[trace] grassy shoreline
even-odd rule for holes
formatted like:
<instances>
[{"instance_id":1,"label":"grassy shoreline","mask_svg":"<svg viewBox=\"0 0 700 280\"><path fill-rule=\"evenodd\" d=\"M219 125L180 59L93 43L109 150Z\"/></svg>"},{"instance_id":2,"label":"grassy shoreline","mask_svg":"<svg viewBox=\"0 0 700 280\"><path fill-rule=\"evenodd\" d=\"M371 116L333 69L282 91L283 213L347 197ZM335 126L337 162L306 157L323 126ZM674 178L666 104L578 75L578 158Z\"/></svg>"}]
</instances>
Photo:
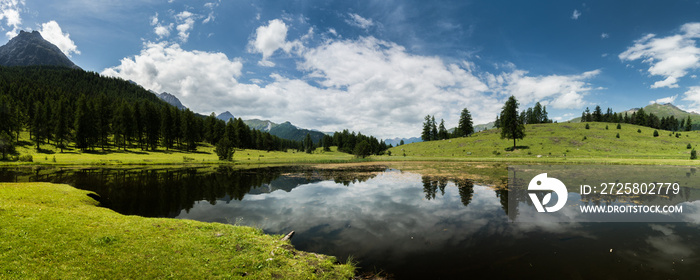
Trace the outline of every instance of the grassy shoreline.
<instances>
[{"instance_id":1,"label":"grassy shoreline","mask_svg":"<svg viewBox=\"0 0 700 280\"><path fill-rule=\"evenodd\" d=\"M299 279L347 279L352 277L354 269L352 265L336 263L333 257L295 250L288 241L280 241L280 237L263 234L260 230L248 227L185 220L148 218L121 215L108 209L97 207L97 202L87 196L87 192L64 185L44 183L0 183L0 264L0 278L106 279L163 278L190 279L226 279L243 277L253 279L281 277Z\"/></svg>"}]
</instances>

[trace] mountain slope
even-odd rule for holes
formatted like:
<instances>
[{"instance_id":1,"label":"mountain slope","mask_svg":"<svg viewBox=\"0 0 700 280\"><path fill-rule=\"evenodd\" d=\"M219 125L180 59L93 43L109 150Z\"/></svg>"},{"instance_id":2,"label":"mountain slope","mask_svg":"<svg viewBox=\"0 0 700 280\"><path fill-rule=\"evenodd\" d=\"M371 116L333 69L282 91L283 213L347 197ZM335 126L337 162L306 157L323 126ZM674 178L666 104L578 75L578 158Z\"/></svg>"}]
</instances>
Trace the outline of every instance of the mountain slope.
<instances>
[{"instance_id":1,"label":"mountain slope","mask_svg":"<svg viewBox=\"0 0 700 280\"><path fill-rule=\"evenodd\" d=\"M44 39L37 30L30 32L20 31L20 34L11 39L8 43L0 47L0 65L5 66L29 66L38 65L59 66L79 69L58 47Z\"/></svg>"},{"instance_id":2,"label":"mountain slope","mask_svg":"<svg viewBox=\"0 0 700 280\"><path fill-rule=\"evenodd\" d=\"M226 122L227 122L231 119L234 119L234 116L228 111L226 111L216 116L217 119L222 120Z\"/></svg>"},{"instance_id":3,"label":"mountain slope","mask_svg":"<svg viewBox=\"0 0 700 280\"><path fill-rule=\"evenodd\" d=\"M162 100L171 105L181 110L187 109L186 108L180 101L177 97L169 93L165 92L159 94L153 93L155 94Z\"/></svg>"},{"instance_id":4,"label":"mountain slope","mask_svg":"<svg viewBox=\"0 0 700 280\"><path fill-rule=\"evenodd\" d=\"M321 132L305 129L298 128L289 122L285 122L271 128L269 132L273 135L277 136L281 138L286 139L297 141L303 141L307 133L309 134L314 143L318 143L322 139L325 134Z\"/></svg>"}]
</instances>

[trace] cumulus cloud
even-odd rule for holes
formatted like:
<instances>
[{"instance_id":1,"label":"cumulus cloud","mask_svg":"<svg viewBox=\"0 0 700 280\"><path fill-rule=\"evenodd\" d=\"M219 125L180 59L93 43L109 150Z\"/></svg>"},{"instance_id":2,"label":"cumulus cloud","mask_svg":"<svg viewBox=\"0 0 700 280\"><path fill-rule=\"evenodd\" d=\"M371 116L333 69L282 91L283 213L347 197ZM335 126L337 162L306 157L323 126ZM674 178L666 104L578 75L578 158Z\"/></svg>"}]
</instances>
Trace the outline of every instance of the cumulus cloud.
<instances>
[{"instance_id":1,"label":"cumulus cloud","mask_svg":"<svg viewBox=\"0 0 700 280\"><path fill-rule=\"evenodd\" d=\"M497 75L487 74L489 85L493 90L506 95L513 95L518 99L521 104L527 104L535 102L541 102L552 107L562 109L569 108L567 109L579 108L584 103L583 99L584 95L594 90L587 81L599 74L601 70L594 70L575 75L528 76L528 71L515 69L510 72Z\"/></svg>"},{"instance_id":2,"label":"cumulus cloud","mask_svg":"<svg viewBox=\"0 0 700 280\"><path fill-rule=\"evenodd\" d=\"M689 88L684 94L683 100L687 101L691 103L690 107L686 108L683 108L687 111L692 111L698 113L700 112L700 86L692 86L694 87L689 87Z\"/></svg>"},{"instance_id":3,"label":"cumulus cloud","mask_svg":"<svg viewBox=\"0 0 700 280\"><path fill-rule=\"evenodd\" d=\"M263 58L259 63L265 65L279 49L293 58L303 77L290 77L273 72L266 81L251 78L250 83L238 82L244 67L238 59L229 59L224 54L183 50L179 45L166 43L147 43L139 55L123 59L121 65L103 70L103 74L133 80L146 88L159 92L166 91L176 95L187 106L200 113L221 112L228 110L241 117L269 119L276 122L289 121L298 126L326 131L349 129L382 138L405 137L419 135L422 118L427 114L435 115L436 119L445 119L447 126L455 126L461 110L466 107L472 112L475 123L486 123L492 121L504 102L511 94L516 95L523 106L539 101L555 108L581 108L586 94L594 90L588 81L599 74L599 70L573 75L532 76L511 64L503 68L503 73L496 75L480 71L474 63L469 61L448 62L438 57L412 54L402 46L370 36L351 39L338 37L324 38L320 44L310 45L303 39L288 41L286 24L280 20L273 20L256 29L249 44L249 52L262 54ZM310 37L311 30L304 37Z\"/></svg>"},{"instance_id":4,"label":"cumulus cloud","mask_svg":"<svg viewBox=\"0 0 700 280\"><path fill-rule=\"evenodd\" d=\"M166 25L161 24L161 23L158 18L158 13L156 13L151 19L151 25L154 26L154 33L158 36L158 40L159 39L165 38L170 36L170 33L174 25L173 23Z\"/></svg>"},{"instance_id":5,"label":"cumulus cloud","mask_svg":"<svg viewBox=\"0 0 700 280\"><path fill-rule=\"evenodd\" d=\"M43 38L55 45L67 56L71 57L71 54L81 54L74 42L70 38L70 34L64 33L59 25L56 21L50 21L41 25L41 29L39 31Z\"/></svg>"},{"instance_id":6,"label":"cumulus cloud","mask_svg":"<svg viewBox=\"0 0 700 280\"><path fill-rule=\"evenodd\" d=\"M10 39L14 37L18 34L22 20L20 14L20 12L25 4L25 0L0 0L0 24L4 19L6 27L12 28L6 32L6 36ZM5 28L0 27L3 31Z\"/></svg>"},{"instance_id":7,"label":"cumulus cloud","mask_svg":"<svg viewBox=\"0 0 700 280\"><path fill-rule=\"evenodd\" d=\"M601 39L606 39L610 37L611 36L607 33L601 33Z\"/></svg>"},{"instance_id":8,"label":"cumulus cloud","mask_svg":"<svg viewBox=\"0 0 700 280\"><path fill-rule=\"evenodd\" d=\"M581 16L581 12L576 9L575 9L572 14L571 19L576 20Z\"/></svg>"},{"instance_id":9,"label":"cumulus cloud","mask_svg":"<svg viewBox=\"0 0 700 280\"><path fill-rule=\"evenodd\" d=\"M679 95L673 95L675 96L671 96L658 99L649 102L649 104L659 103L657 104L660 104L673 103L678 96Z\"/></svg>"},{"instance_id":10,"label":"cumulus cloud","mask_svg":"<svg viewBox=\"0 0 700 280\"><path fill-rule=\"evenodd\" d=\"M365 30L374 25L374 22L370 19L363 18L363 17L357 14L353 13L348 13L349 18L344 21L349 24L360 28L365 29Z\"/></svg>"},{"instance_id":11,"label":"cumulus cloud","mask_svg":"<svg viewBox=\"0 0 700 280\"><path fill-rule=\"evenodd\" d=\"M663 79L655 82L650 88L677 88L679 79L687 75L688 71L696 69L700 66L700 49L696 45L696 41L700 36L700 23L687 23L680 27L680 33L664 37L658 37L654 34L648 34L635 41L633 46L630 47L618 56L623 61L633 61L640 60L650 66L647 70L650 75L663 77Z\"/></svg>"},{"instance_id":12,"label":"cumulus cloud","mask_svg":"<svg viewBox=\"0 0 700 280\"><path fill-rule=\"evenodd\" d=\"M255 38L249 42L249 51L255 53L260 53L264 56L258 65L270 67L275 65L274 63L268 60L276 51L281 49L286 53L290 53L294 47L298 49L302 47L301 42L297 40L291 42L287 41L287 37L288 27L282 20L278 19L270 20L267 26L261 26L256 29L255 34Z\"/></svg>"},{"instance_id":13,"label":"cumulus cloud","mask_svg":"<svg viewBox=\"0 0 700 280\"><path fill-rule=\"evenodd\" d=\"M210 112L215 110L218 103L226 106L231 106L233 102L252 97L232 94L231 90L237 85L236 77L241 76L242 63L237 60L230 60L225 54L221 53L183 50L179 45L166 42L154 43L150 42L145 44L140 54L130 58L123 58L120 65L105 69L101 74L132 80L146 88L158 92L168 91L181 99L183 103L199 112Z\"/></svg>"},{"instance_id":14,"label":"cumulus cloud","mask_svg":"<svg viewBox=\"0 0 700 280\"><path fill-rule=\"evenodd\" d=\"M188 11L184 11L175 15L177 22L176 30L178 31L178 36L181 42L187 42L190 34L189 31L193 29L195 20L198 16Z\"/></svg>"}]
</instances>

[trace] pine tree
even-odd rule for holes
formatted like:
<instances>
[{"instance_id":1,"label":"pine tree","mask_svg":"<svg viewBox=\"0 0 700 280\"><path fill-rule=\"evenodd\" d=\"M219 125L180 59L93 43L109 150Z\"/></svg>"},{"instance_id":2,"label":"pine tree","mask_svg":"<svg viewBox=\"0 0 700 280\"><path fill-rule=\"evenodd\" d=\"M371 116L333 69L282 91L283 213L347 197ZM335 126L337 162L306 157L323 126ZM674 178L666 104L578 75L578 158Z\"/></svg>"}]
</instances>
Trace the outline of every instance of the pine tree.
<instances>
[{"instance_id":1,"label":"pine tree","mask_svg":"<svg viewBox=\"0 0 700 280\"><path fill-rule=\"evenodd\" d=\"M514 96L511 96L505 104L502 109L500 117L502 125L501 136L502 140L504 138L513 139L514 142L513 149L514 151L516 147L516 139L522 139L526 136L524 132L524 126L521 120L518 115L518 103Z\"/></svg>"},{"instance_id":2,"label":"pine tree","mask_svg":"<svg viewBox=\"0 0 700 280\"><path fill-rule=\"evenodd\" d=\"M426 115L425 120L423 124L423 129L421 135L421 139L424 141L431 141L431 120L430 115Z\"/></svg>"},{"instance_id":3,"label":"pine tree","mask_svg":"<svg viewBox=\"0 0 700 280\"><path fill-rule=\"evenodd\" d=\"M65 146L64 141L66 141L68 136L69 131L69 127L66 104L65 98L61 98L56 105L56 109L54 111L54 115L53 119L55 120L54 133L55 140L56 146L61 149L61 153L63 153Z\"/></svg>"},{"instance_id":4,"label":"pine tree","mask_svg":"<svg viewBox=\"0 0 700 280\"><path fill-rule=\"evenodd\" d=\"M439 140L443 140L448 138L448 133L444 124L444 119L441 119L441 122L439 126L438 133L438 138Z\"/></svg>"},{"instance_id":5,"label":"pine tree","mask_svg":"<svg viewBox=\"0 0 700 280\"><path fill-rule=\"evenodd\" d=\"M108 140L111 133L110 123L111 117L111 108L109 100L103 95L99 95L101 96L95 100L93 112L95 112L94 117L97 118L92 121L96 121L97 132L98 142L102 150L104 150L106 145L108 145Z\"/></svg>"},{"instance_id":6,"label":"pine tree","mask_svg":"<svg viewBox=\"0 0 700 280\"><path fill-rule=\"evenodd\" d=\"M183 139L185 143L185 149L188 151L196 151L196 143L198 139L198 130L196 117L194 113L189 109L185 109L182 115L183 135Z\"/></svg>"},{"instance_id":7,"label":"pine tree","mask_svg":"<svg viewBox=\"0 0 700 280\"><path fill-rule=\"evenodd\" d=\"M434 114L431 118L431 133L430 139L433 140L437 140L438 138L438 134L437 125L434 116Z\"/></svg>"},{"instance_id":8,"label":"pine tree","mask_svg":"<svg viewBox=\"0 0 700 280\"><path fill-rule=\"evenodd\" d=\"M173 146L174 130L173 119L173 115L171 112L170 106L163 106L161 110L161 130L162 146L165 146L166 150L168 150Z\"/></svg>"},{"instance_id":9,"label":"pine tree","mask_svg":"<svg viewBox=\"0 0 700 280\"><path fill-rule=\"evenodd\" d=\"M692 129L692 122L690 117L689 115L685 123L685 131L691 131Z\"/></svg>"},{"instance_id":10,"label":"pine tree","mask_svg":"<svg viewBox=\"0 0 700 280\"><path fill-rule=\"evenodd\" d=\"M311 134L307 133L303 141L304 151L309 154L311 154L313 150L314 145L310 135Z\"/></svg>"},{"instance_id":11,"label":"pine tree","mask_svg":"<svg viewBox=\"0 0 700 280\"><path fill-rule=\"evenodd\" d=\"M94 142L96 131L95 125L90 107L87 102L87 98L83 95L78 100L76 109L75 114L74 126L75 136L74 136L76 147L84 151L91 147Z\"/></svg>"},{"instance_id":12,"label":"pine tree","mask_svg":"<svg viewBox=\"0 0 700 280\"><path fill-rule=\"evenodd\" d=\"M45 124L46 120L45 121L44 106L39 100L34 103L34 117L32 121L32 133L34 137L33 139L36 145L37 152L40 150L40 144L43 144L44 140L46 136L44 131L46 126Z\"/></svg>"},{"instance_id":13,"label":"pine tree","mask_svg":"<svg viewBox=\"0 0 700 280\"><path fill-rule=\"evenodd\" d=\"M458 127L459 137L466 137L470 135L474 132L473 124L471 115L468 109L464 108L461 113Z\"/></svg>"}]
</instances>

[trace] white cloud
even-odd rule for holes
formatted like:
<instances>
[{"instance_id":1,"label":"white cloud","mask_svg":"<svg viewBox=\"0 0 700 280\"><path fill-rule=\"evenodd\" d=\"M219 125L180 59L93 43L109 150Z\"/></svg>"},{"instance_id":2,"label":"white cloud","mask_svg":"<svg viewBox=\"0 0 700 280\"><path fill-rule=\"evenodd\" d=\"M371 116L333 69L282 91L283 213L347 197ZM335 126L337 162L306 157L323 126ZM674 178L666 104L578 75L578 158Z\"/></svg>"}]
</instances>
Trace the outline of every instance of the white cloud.
<instances>
[{"instance_id":1,"label":"white cloud","mask_svg":"<svg viewBox=\"0 0 700 280\"><path fill-rule=\"evenodd\" d=\"M177 22L176 30L178 31L178 36L181 42L187 42L190 34L189 31L193 29L195 20L198 16L188 11L184 11L175 15Z\"/></svg>"},{"instance_id":2,"label":"white cloud","mask_svg":"<svg viewBox=\"0 0 700 280\"><path fill-rule=\"evenodd\" d=\"M688 108L684 108L684 110L688 111L692 111L698 113L700 113L700 86L692 86L694 87L689 87L689 89L684 93L684 97L683 100L688 101L691 103L690 107Z\"/></svg>"},{"instance_id":3,"label":"white cloud","mask_svg":"<svg viewBox=\"0 0 700 280\"><path fill-rule=\"evenodd\" d=\"M277 50L281 49L286 53L290 53L294 47L298 49L302 48L301 42L296 40L289 43L286 39L287 38L288 26L281 20L275 19L270 21L269 21L267 26L261 26L256 29L255 38L249 42L249 52L260 53L264 56L258 65L270 67L275 65L274 63L268 60Z\"/></svg>"},{"instance_id":4,"label":"white cloud","mask_svg":"<svg viewBox=\"0 0 700 280\"><path fill-rule=\"evenodd\" d=\"M220 3L220 0L216 1L218 2L208 2L204 4L204 7L210 10L208 16L201 22L204 24L208 23L214 20L215 20L214 9L218 7Z\"/></svg>"},{"instance_id":5,"label":"white cloud","mask_svg":"<svg viewBox=\"0 0 700 280\"><path fill-rule=\"evenodd\" d=\"M606 39L610 37L611 36L607 33L601 33L601 39Z\"/></svg>"},{"instance_id":6,"label":"white cloud","mask_svg":"<svg viewBox=\"0 0 700 280\"><path fill-rule=\"evenodd\" d=\"M61 28L57 22L52 20L48 22L41 25L41 29L39 31L43 38L55 45L62 51L65 55L70 57L72 53L81 54L74 42L70 38L70 34L64 33Z\"/></svg>"},{"instance_id":7,"label":"white cloud","mask_svg":"<svg viewBox=\"0 0 700 280\"><path fill-rule=\"evenodd\" d=\"M579 12L576 8L573 12L572 17L571 15L571 19L576 20L581 16L581 12Z\"/></svg>"},{"instance_id":8,"label":"white cloud","mask_svg":"<svg viewBox=\"0 0 700 280\"><path fill-rule=\"evenodd\" d=\"M105 69L101 74L132 80L146 88L158 92L165 91L174 94L186 105L199 112L210 112L220 108L215 106L231 106L233 102L249 99L256 99L257 97L232 93L232 89L237 85L236 77L241 76L242 63L237 60L230 60L224 53L219 53L183 50L179 45L166 42L152 43L152 42L144 44L144 48L139 55L129 58L122 59L120 65Z\"/></svg>"},{"instance_id":9,"label":"white cloud","mask_svg":"<svg viewBox=\"0 0 700 280\"><path fill-rule=\"evenodd\" d=\"M513 95L518 99L521 104L527 104L535 102L540 102L559 109L567 108L571 109L575 108L579 108L584 104L583 99L584 95L595 89L586 81L598 75L601 70L595 70L576 75L571 75L527 76L528 71L514 69L513 71L496 76L488 73L489 86L494 90L505 95Z\"/></svg>"},{"instance_id":10,"label":"white cloud","mask_svg":"<svg viewBox=\"0 0 700 280\"><path fill-rule=\"evenodd\" d=\"M648 34L635 41L633 46L630 47L618 56L623 61L631 61L640 60L644 63L649 64L648 73L653 76L660 76L664 78L655 82L650 88L660 88L664 87L673 88L677 88L679 79L687 75L688 71L696 69L700 66L700 48L697 47L695 39L700 38L700 23L688 23L681 26L679 34L672 35L665 37L658 37L654 34Z\"/></svg>"},{"instance_id":11,"label":"white cloud","mask_svg":"<svg viewBox=\"0 0 700 280\"><path fill-rule=\"evenodd\" d=\"M269 59L280 49L296 61L297 69L305 76L296 78L273 72L265 82L254 77L248 84L236 81L243 72L243 64L237 59L229 59L224 54L183 50L176 44L162 43L147 43L138 56L122 59L121 65L103 70L103 74L133 80L147 88L159 92L166 91L176 95L187 106L200 113L231 111L240 117L269 119L276 122L289 121L298 126L326 131L349 129L382 138L405 137L419 135L422 119L427 113L444 120L449 127L455 126L461 110L466 107L472 112L475 124L491 122L507 97L513 93L524 107L537 100L555 108L579 108L585 103L584 96L594 89L587 81L599 74L599 70L573 75L530 76L511 63L501 66L503 73L496 75L483 72L471 61L447 62L438 57L412 54L402 46L372 37L361 37L356 39L326 38L318 45L303 45L309 42L301 39L290 42L287 37L288 27L282 20L273 20L256 29L249 44L249 52L262 54L261 65L275 65ZM313 36L313 30L309 30L303 37Z\"/></svg>"},{"instance_id":12,"label":"white cloud","mask_svg":"<svg viewBox=\"0 0 700 280\"><path fill-rule=\"evenodd\" d=\"M25 4L25 0L0 0L0 23L4 20L6 26L12 28L6 32L6 36L10 39L14 37L18 34L22 21L21 17L20 12ZM1 30L6 30L5 29L0 26Z\"/></svg>"},{"instance_id":13,"label":"white cloud","mask_svg":"<svg viewBox=\"0 0 700 280\"><path fill-rule=\"evenodd\" d=\"M673 103L678 96L679 95L673 95L675 96L671 96L658 99L649 102L649 104L659 103L657 104L660 104Z\"/></svg>"},{"instance_id":14,"label":"white cloud","mask_svg":"<svg viewBox=\"0 0 700 280\"><path fill-rule=\"evenodd\" d=\"M170 36L170 32L174 26L173 23L171 23L167 25L162 25L159 20L158 17L158 13L156 13L151 19L151 25L154 26L154 33L158 36L158 40Z\"/></svg>"},{"instance_id":15,"label":"white cloud","mask_svg":"<svg viewBox=\"0 0 700 280\"><path fill-rule=\"evenodd\" d=\"M353 13L349 13L348 16L351 18L344 20L349 24L360 28L365 29L365 30L374 25L374 22L370 19L368 19L364 18L357 14Z\"/></svg>"}]
</instances>

